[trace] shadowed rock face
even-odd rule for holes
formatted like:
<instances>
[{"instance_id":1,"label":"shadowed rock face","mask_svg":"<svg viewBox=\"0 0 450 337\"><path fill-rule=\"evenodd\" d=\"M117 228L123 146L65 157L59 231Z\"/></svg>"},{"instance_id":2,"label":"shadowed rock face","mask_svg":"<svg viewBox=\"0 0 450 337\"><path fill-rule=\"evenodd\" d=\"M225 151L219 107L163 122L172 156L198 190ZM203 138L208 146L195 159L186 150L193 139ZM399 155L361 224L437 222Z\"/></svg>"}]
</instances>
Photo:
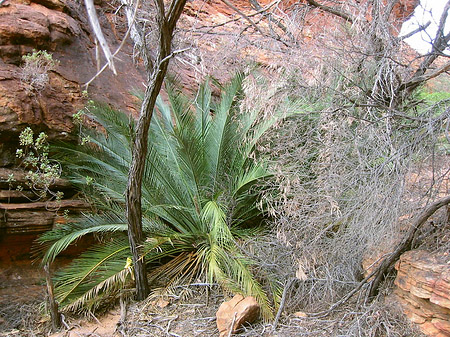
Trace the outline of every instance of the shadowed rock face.
<instances>
[{"instance_id":1,"label":"shadowed rock face","mask_svg":"<svg viewBox=\"0 0 450 337\"><path fill-rule=\"evenodd\" d=\"M60 181L55 188L64 192L65 198L60 204L37 199L29 189L19 192L7 185L8 174L14 173L16 180L24 185L24 173L14 168L16 162L15 151L18 146L18 135L27 126L31 126L35 132L45 131L50 139L69 140L75 139L75 128L71 116L86 104L86 99L82 94L82 84L88 81L97 71L97 64L95 56L95 46L82 1L38 0L4 0L0 6L0 265L31 261L31 248L33 240L41 233L64 221L63 213L67 209L72 215L88 209L88 205L78 200L73 200L74 191L67 183ZM118 77L106 70L89 88L89 98L110 103L131 113L135 112L136 100L130 93L133 88L142 89L143 78L133 64L130 46L126 46L118 55L121 61L117 61ZM48 73L48 82L43 89L35 90L22 80L22 56L30 53L34 50L47 50L59 63L56 68ZM110 13L99 6L100 17L104 32L113 49L117 47L123 34L125 25L114 25L109 21Z\"/></svg>"},{"instance_id":2,"label":"shadowed rock face","mask_svg":"<svg viewBox=\"0 0 450 337\"><path fill-rule=\"evenodd\" d=\"M0 268L10 264L25 261L31 262L32 258L31 249L33 242L39 234L51 229L55 225L67 222L65 212L71 215L76 215L83 211L89 211L89 205L82 201L73 198L74 191L68 182L58 178L51 186L52 191L60 191L64 193L65 199L59 202L40 199L30 190L26 184L26 175L23 171L15 169L0 168ZM86 248L86 243L91 243L90 237L88 240L84 240L79 247ZM8 182L8 176L13 174L15 179L13 183ZM16 189L19 184L24 188L21 192Z\"/></svg>"},{"instance_id":3,"label":"shadowed rock face","mask_svg":"<svg viewBox=\"0 0 450 337\"><path fill-rule=\"evenodd\" d=\"M24 127L30 125L37 131L46 131L51 139L70 139L73 131L72 115L84 106L86 99L82 94L82 84L86 82L96 73L97 67L95 56L95 47L82 2L76 1L44 0L29 1L13 0L5 0L0 7L0 145L0 166L9 166L14 164L13 151L18 145L13 141ZM142 78L133 65L130 55L131 48L127 45L119 55L118 69L120 76L113 76L108 70L89 87L89 97L95 100L105 101L131 112L135 111L135 100L129 92L134 88L141 88ZM53 59L59 61L59 65L48 74L49 78L47 85L41 90L30 90L29 84L22 81L22 56L35 50L46 50L53 55ZM110 13L103 11L101 15L101 21L106 35L113 48L118 46L120 37L125 34L108 20Z\"/></svg>"}]
</instances>

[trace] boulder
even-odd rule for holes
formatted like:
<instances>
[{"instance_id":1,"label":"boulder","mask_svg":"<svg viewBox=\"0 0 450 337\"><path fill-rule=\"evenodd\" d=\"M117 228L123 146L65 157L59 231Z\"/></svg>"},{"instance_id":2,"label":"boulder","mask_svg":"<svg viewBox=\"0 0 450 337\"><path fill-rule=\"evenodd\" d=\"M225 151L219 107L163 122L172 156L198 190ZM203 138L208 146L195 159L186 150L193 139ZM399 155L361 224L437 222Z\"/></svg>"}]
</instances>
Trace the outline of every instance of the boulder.
<instances>
[{"instance_id":1,"label":"boulder","mask_svg":"<svg viewBox=\"0 0 450 337\"><path fill-rule=\"evenodd\" d=\"M260 307L255 298L250 296L244 298L241 294L236 295L229 301L222 303L216 314L216 322L221 337L227 336L232 328L232 333L236 333L245 323L252 323L259 317Z\"/></svg>"}]
</instances>

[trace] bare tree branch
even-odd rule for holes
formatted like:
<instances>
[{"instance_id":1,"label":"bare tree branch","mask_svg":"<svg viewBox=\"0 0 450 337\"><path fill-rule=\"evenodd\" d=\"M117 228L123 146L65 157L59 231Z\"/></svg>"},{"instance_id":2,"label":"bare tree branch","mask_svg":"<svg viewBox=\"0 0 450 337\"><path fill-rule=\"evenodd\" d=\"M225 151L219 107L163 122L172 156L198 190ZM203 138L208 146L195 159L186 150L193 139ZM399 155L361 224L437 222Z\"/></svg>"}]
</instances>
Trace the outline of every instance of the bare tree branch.
<instances>
[{"instance_id":1,"label":"bare tree branch","mask_svg":"<svg viewBox=\"0 0 450 337\"><path fill-rule=\"evenodd\" d=\"M207 28L211 30L215 28L221 27L233 22L239 21L239 20L243 19L242 15L241 17L235 18L218 24L212 25L206 25L197 27L200 29ZM267 11L275 5L279 3L280 1L281 0L276 0L262 8L254 13L248 14L247 17L250 18L258 15L263 13Z\"/></svg>"},{"instance_id":2,"label":"bare tree branch","mask_svg":"<svg viewBox=\"0 0 450 337\"><path fill-rule=\"evenodd\" d=\"M117 74L114 64L114 57L111 53L108 43L107 43L100 26L94 5L94 0L85 0L85 4L90 22L93 30L96 37L99 42L109 66L115 75Z\"/></svg>"},{"instance_id":3,"label":"bare tree branch","mask_svg":"<svg viewBox=\"0 0 450 337\"><path fill-rule=\"evenodd\" d=\"M406 34L399 37L400 40L404 40L407 39L416 34L419 32L426 30L431 23L431 21L429 21L424 25L419 25L419 27L412 31Z\"/></svg>"},{"instance_id":4,"label":"bare tree branch","mask_svg":"<svg viewBox=\"0 0 450 337\"><path fill-rule=\"evenodd\" d=\"M332 7L326 6L321 4L314 0L307 0L308 4L312 6L340 17L349 22L352 23L354 22L354 18L349 14L341 11Z\"/></svg>"},{"instance_id":5,"label":"bare tree branch","mask_svg":"<svg viewBox=\"0 0 450 337\"><path fill-rule=\"evenodd\" d=\"M288 35L288 36L291 40L295 40L294 36L292 34L287 28L287 27L282 24L279 20L274 20L270 12L264 11L262 7L257 0L250 0L251 3L258 12L263 14L269 21L270 22L274 22L284 33Z\"/></svg>"},{"instance_id":6,"label":"bare tree branch","mask_svg":"<svg viewBox=\"0 0 450 337\"><path fill-rule=\"evenodd\" d=\"M245 14L242 11L227 0L221 0L222 2L235 11L240 15L247 21L251 24L252 27L262 35L264 35L264 34L256 24Z\"/></svg>"},{"instance_id":7,"label":"bare tree branch","mask_svg":"<svg viewBox=\"0 0 450 337\"><path fill-rule=\"evenodd\" d=\"M423 82L438 75L424 76L426 72L430 69L430 67L439 56L443 55L444 50L449 47L450 36L449 32L446 36L444 32L448 16L448 12L450 8L450 0L448 0L444 8L440 18L439 25L437 30L436 35L432 43L432 48L430 53L426 55L424 59L418 68L410 78L410 79L404 82L397 88L396 93L397 97L402 92L407 91L405 92L410 93L418 87Z\"/></svg>"},{"instance_id":8,"label":"bare tree branch","mask_svg":"<svg viewBox=\"0 0 450 337\"><path fill-rule=\"evenodd\" d=\"M136 3L135 9L130 23L126 33L122 40L121 44L119 46L116 50L112 55L113 58L118 54L125 44L127 39L130 34L133 27L139 5L140 0L137 0ZM87 90L89 86L96 78L102 74L109 64L110 63L106 63L90 80L83 85L86 89Z\"/></svg>"},{"instance_id":9,"label":"bare tree branch","mask_svg":"<svg viewBox=\"0 0 450 337\"><path fill-rule=\"evenodd\" d=\"M446 72L450 70L450 62L447 62L447 63L440 67L439 68L427 73L420 76L417 76L406 82L402 84L401 89L407 90L405 89L415 88L419 85Z\"/></svg>"}]
</instances>

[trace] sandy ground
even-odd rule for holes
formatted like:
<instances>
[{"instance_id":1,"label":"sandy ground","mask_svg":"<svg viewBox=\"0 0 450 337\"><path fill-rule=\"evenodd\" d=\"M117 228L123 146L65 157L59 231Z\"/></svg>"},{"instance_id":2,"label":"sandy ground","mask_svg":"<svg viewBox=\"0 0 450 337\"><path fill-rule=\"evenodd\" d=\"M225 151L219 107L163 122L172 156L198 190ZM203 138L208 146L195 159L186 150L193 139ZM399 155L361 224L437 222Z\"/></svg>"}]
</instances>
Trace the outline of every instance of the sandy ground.
<instances>
[{"instance_id":1,"label":"sandy ground","mask_svg":"<svg viewBox=\"0 0 450 337\"><path fill-rule=\"evenodd\" d=\"M204 286L179 287L169 296L155 296L139 303L129 300L125 306L119 304L102 314L90 315L86 317L64 317L64 328L56 333L52 333L48 316L44 315L42 304L45 300L45 287L40 273L35 268L22 267L0 269L0 337L152 337L204 337L219 336L214 315L224 298L219 289L214 288L207 292ZM298 337L369 336L373 337L394 336L418 337L424 336L408 325L403 315L389 309L381 302L377 301L366 307L351 303L337 310L335 314L319 319L300 317L287 313L282 315L276 330L273 332L273 322L257 322L251 326L244 326L239 335L243 337L287 337L294 336ZM386 327L392 331L386 335Z\"/></svg>"}]
</instances>

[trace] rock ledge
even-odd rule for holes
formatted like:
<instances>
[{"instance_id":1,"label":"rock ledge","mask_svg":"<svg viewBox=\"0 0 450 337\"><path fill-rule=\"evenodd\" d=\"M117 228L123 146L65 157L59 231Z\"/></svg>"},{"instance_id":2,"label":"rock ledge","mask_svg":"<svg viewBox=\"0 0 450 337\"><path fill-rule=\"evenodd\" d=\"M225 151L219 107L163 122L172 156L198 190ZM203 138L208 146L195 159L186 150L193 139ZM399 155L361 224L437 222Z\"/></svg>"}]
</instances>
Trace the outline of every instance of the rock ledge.
<instances>
[{"instance_id":1,"label":"rock ledge","mask_svg":"<svg viewBox=\"0 0 450 337\"><path fill-rule=\"evenodd\" d=\"M395 267L398 272L395 282L397 288L394 292L403 308L405 313L410 320L418 325L424 334L435 337L439 337L450 336L450 254L446 253L438 254L432 254L423 250L416 250L407 252L401 256Z\"/></svg>"}]
</instances>

